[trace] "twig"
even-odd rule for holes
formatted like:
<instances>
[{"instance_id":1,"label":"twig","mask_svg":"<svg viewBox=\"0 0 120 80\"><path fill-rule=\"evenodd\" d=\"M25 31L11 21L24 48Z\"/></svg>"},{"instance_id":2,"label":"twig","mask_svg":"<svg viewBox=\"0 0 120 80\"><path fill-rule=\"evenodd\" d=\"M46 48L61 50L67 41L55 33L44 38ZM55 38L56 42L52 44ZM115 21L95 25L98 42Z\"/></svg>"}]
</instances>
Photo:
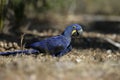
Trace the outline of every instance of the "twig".
<instances>
[{"instance_id":1,"label":"twig","mask_svg":"<svg viewBox=\"0 0 120 80\"><path fill-rule=\"evenodd\" d=\"M120 49L120 43L116 42L111 39L107 38L105 38L103 39L107 41L107 42Z\"/></svg>"},{"instance_id":2,"label":"twig","mask_svg":"<svg viewBox=\"0 0 120 80\"><path fill-rule=\"evenodd\" d=\"M24 40L25 32L22 36L21 34L21 46L20 44L22 51L24 49L23 40Z\"/></svg>"}]
</instances>

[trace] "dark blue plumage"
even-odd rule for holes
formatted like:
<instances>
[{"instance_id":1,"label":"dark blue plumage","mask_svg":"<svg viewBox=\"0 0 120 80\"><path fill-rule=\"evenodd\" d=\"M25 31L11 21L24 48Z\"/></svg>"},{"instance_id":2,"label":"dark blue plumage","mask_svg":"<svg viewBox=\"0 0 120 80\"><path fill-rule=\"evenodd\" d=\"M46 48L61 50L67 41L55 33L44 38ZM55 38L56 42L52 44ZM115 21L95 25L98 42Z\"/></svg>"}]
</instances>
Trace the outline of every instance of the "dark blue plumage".
<instances>
[{"instance_id":1,"label":"dark blue plumage","mask_svg":"<svg viewBox=\"0 0 120 80\"><path fill-rule=\"evenodd\" d=\"M56 36L48 38L45 39L38 42L36 42L32 44L29 45L29 47L33 49L29 50L22 50L11 52L0 52L0 54L10 54L23 53L27 54L32 53L47 52L51 54L53 56L59 56L59 57L64 55L70 51L71 51L72 48L71 43L71 38L72 34L77 33L77 34L81 34L82 33L82 29L80 25L76 24L71 24L73 25L68 26L61 35Z\"/></svg>"},{"instance_id":2,"label":"dark blue plumage","mask_svg":"<svg viewBox=\"0 0 120 80\"><path fill-rule=\"evenodd\" d=\"M39 42L36 42L30 45L30 47L35 48L33 49L38 49L40 51L45 51L50 53L54 56L58 56L56 55L61 54L59 53L63 51L61 50L63 50L69 46L70 44L70 40L65 37L66 36L60 35L58 36L57 36L45 39Z\"/></svg>"},{"instance_id":3,"label":"dark blue plumage","mask_svg":"<svg viewBox=\"0 0 120 80\"><path fill-rule=\"evenodd\" d=\"M27 54L39 53L39 50L31 49L27 50L18 50L11 52L12 51L4 52L0 52L0 55L12 55L24 53Z\"/></svg>"}]
</instances>

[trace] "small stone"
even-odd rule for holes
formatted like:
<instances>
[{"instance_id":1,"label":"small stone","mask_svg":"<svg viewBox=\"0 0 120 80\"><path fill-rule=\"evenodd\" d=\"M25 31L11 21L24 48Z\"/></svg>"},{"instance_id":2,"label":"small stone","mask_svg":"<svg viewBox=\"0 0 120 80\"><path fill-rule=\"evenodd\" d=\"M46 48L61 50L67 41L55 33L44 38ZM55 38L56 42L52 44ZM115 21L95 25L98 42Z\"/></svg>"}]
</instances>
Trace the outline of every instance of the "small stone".
<instances>
[{"instance_id":1,"label":"small stone","mask_svg":"<svg viewBox=\"0 0 120 80\"><path fill-rule=\"evenodd\" d=\"M1 52L5 51L5 49L0 47L0 52Z\"/></svg>"},{"instance_id":2,"label":"small stone","mask_svg":"<svg viewBox=\"0 0 120 80\"><path fill-rule=\"evenodd\" d=\"M110 53L107 57L109 58L113 56L111 55Z\"/></svg>"},{"instance_id":3,"label":"small stone","mask_svg":"<svg viewBox=\"0 0 120 80\"><path fill-rule=\"evenodd\" d=\"M10 42L9 41L8 45L11 49L13 46L14 45Z\"/></svg>"},{"instance_id":4,"label":"small stone","mask_svg":"<svg viewBox=\"0 0 120 80\"><path fill-rule=\"evenodd\" d=\"M18 44L14 42L13 45L14 48L18 49L19 48Z\"/></svg>"},{"instance_id":5,"label":"small stone","mask_svg":"<svg viewBox=\"0 0 120 80\"><path fill-rule=\"evenodd\" d=\"M82 61L80 58L77 58L76 61L78 63Z\"/></svg>"},{"instance_id":6,"label":"small stone","mask_svg":"<svg viewBox=\"0 0 120 80\"><path fill-rule=\"evenodd\" d=\"M6 42L4 44L4 48L8 48L8 46Z\"/></svg>"},{"instance_id":7,"label":"small stone","mask_svg":"<svg viewBox=\"0 0 120 80\"><path fill-rule=\"evenodd\" d=\"M110 50L107 50L107 53L112 53L112 50L108 49Z\"/></svg>"},{"instance_id":8,"label":"small stone","mask_svg":"<svg viewBox=\"0 0 120 80\"><path fill-rule=\"evenodd\" d=\"M36 80L36 76L37 75L34 74L30 75L29 80Z\"/></svg>"},{"instance_id":9,"label":"small stone","mask_svg":"<svg viewBox=\"0 0 120 80\"><path fill-rule=\"evenodd\" d=\"M0 42L0 47L4 47L4 43L2 42Z\"/></svg>"}]
</instances>

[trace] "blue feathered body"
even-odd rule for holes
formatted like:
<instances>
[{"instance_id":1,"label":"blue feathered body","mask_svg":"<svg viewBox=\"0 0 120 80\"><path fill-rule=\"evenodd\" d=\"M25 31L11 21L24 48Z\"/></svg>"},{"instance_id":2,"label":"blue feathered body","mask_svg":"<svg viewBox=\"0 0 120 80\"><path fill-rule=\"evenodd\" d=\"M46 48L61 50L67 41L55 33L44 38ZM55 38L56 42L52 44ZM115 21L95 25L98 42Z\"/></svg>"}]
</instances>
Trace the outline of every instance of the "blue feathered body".
<instances>
[{"instance_id":1,"label":"blue feathered body","mask_svg":"<svg viewBox=\"0 0 120 80\"><path fill-rule=\"evenodd\" d=\"M82 29L80 25L76 24L71 24L73 25L68 26L61 35L56 36L48 38L45 39L38 42L33 43L28 46L33 49L24 50L20 50L9 52L0 52L0 55L4 55L15 54L19 53L17 54L23 53L28 54L32 53L34 54L42 52L46 52L49 53L54 56L62 56L69 52L69 50L70 52L72 48L71 43L71 36L74 32L78 32L81 33L82 31Z\"/></svg>"},{"instance_id":2,"label":"blue feathered body","mask_svg":"<svg viewBox=\"0 0 120 80\"><path fill-rule=\"evenodd\" d=\"M22 50L10 51L4 52L0 52L0 55L12 55L24 53L26 54L39 53L39 51L34 49L30 49L26 50Z\"/></svg>"},{"instance_id":3,"label":"blue feathered body","mask_svg":"<svg viewBox=\"0 0 120 80\"><path fill-rule=\"evenodd\" d=\"M63 50L69 48L67 47L71 45L70 44L71 40L68 39L64 36L62 35L58 35L60 36L57 36L45 39L39 42L36 42L30 45L30 47L31 47L38 50L45 52L45 51L48 52L54 56L62 55L63 53L60 52L63 51Z\"/></svg>"},{"instance_id":4,"label":"blue feathered body","mask_svg":"<svg viewBox=\"0 0 120 80\"><path fill-rule=\"evenodd\" d=\"M33 43L28 46L34 49L22 50L18 50L11 52L12 51L4 52L0 52L0 55L8 55L13 54L11 55L24 53L26 54L30 54L32 53L36 54L40 52L45 52L49 53L54 56L61 56L70 51L72 48L69 48L70 45L71 47L70 43L71 41L64 36L62 35L58 35L60 36L56 36L48 38L47 38L38 42Z\"/></svg>"}]
</instances>

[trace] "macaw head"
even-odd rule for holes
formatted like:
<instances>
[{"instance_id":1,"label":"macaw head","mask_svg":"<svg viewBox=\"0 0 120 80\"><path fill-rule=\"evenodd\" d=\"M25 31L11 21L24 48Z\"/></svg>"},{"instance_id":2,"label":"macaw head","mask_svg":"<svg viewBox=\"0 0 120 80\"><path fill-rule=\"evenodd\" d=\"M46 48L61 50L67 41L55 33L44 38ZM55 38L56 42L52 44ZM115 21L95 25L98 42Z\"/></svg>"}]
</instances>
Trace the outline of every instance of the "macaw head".
<instances>
[{"instance_id":1,"label":"macaw head","mask_svg":"<svg viewBox=\"0 0 120 80\"><path fill-rule=\"evenodd\" d=\"M77 24L70 25L72 26L72 34L71 32L72 36L74 34L81 35L83 32L83 30L81 26Z\"/></svg>"},{"instance_id":2,"label":"macaw head","mask_svg":"<svg viewBox=\"0 0 120 80\"><path fill-rule=\"evenodd\" d=\"M83 33L83 31L82 27L78 24L73 24L69 26L68 26L63 33L63 35L67 36L71 36L75 34L78 36L79 35Z\"/></svg>"}]
</instances>

